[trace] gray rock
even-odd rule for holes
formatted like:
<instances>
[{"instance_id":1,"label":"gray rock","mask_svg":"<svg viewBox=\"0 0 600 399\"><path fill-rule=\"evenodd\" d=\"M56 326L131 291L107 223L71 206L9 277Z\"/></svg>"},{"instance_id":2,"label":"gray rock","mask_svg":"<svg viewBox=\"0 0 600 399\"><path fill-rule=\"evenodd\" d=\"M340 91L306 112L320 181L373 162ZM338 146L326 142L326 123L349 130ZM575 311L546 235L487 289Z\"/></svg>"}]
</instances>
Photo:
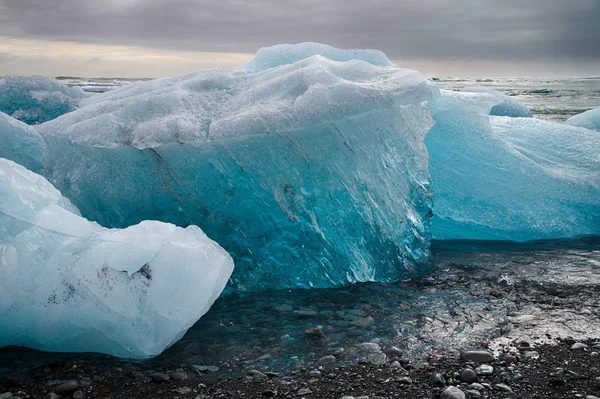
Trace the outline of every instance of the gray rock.
<instances>
[{"instance_id":1,"label":"gray rock","mask_svg":"<svg viewBox=\"0 0 600 399\"><path fill-rule=\"evenodd\" d=\"M308 375L311 377L320 378L322 375L323 374L319 371L317 370L313 370L308 373Z\"/></svg>"},{"instance_id":2,"label":"gray rock","mask_svg":"<svg viewBox=\"0 0 600 399\"><path fill-rule=\"evenodd\" d=\"M219 367L217 366L205 365L193 365L193 367L197 370L201 372L215 372L219 370Z\"/></svg>"},{"instance_id":3,"label":"gray rock","mask_svg":"<svg viewBox=\"0 0 600 399\"><path fill-rule=\"evenodd\" d=\"M461 381L470 384L478 381L478 377L476 372L474 370L466 368L468 369L462 369L460 376Z\"/></svg>"},{"instance_id":4,"label":"gray rock","mask_svg":"<svg viewBox=\"0 0 600 399\"><path fill-rule=\"evenodd\" d=\"M74 399L84 399L85 397L84 392L82 390L79 390L75 391L72 397Z\"/></svg>"},{"instance_id":5,"label":"gray rock","mask_svg":"<svg viewBox=\"0 0 600 399\"><path fill-rule=\"evenodd\" d=\"M321 325L317 327L311 328L309 328L305 330L305 334L311 338L315 339L319 339L324 336Z\"/></svg>"},{"instance_id":6,"label":"gray rock","mask_svg":"<svg viewBox=\"0 0 600 399\"><path fill-rule=\"evenodd\" d=\"M446 384L444 377L441 373L434 373L430 375L429 380L429 384L435 387L444 387Z\"/></svg>"},{"instance_id":7,"label":"gray rock","mask_svg":"<svg viewBox=\"0 0 600 399\"><path fill-rule=\"evenodd\" d=\"M329 355L330 356L325 356L319 359L318 362L320 364L328 364L335 363L337 360L335 356Z\"/></svg>"},{"instance_id":8,"label":"gray rock","mask_svg":"<svg viewBox=\"0 0 600 399\"><path fill-rule=\"evenodd\" d=\"M375 343L369 342L365 342L360 344L359 343L358 347L360 350L364 352L375 353L381 352L381 350L380 345Z\"/></svg>"},{"instance_id":9,"label":"gray rock","mask_svg":"<svg viewBox=\"0 0 600 399\"><path fill-rule=\"evenodd\" d=\"M183 395L184 395L188 394L192 392L192 389L188 387L179 387L175 389L172 391L178 394Z\"/></svg>"},{"instance_id":10,"label":"gray rock","mask_svg":"<svg viewBox=\"0 0 600 399\"><path fill-rule=\"evenodd\" d=\"M537 359L540 357L538 352L536 351L526 351L523 353L523 357L526 358L533 359Z\"/></svg>"},{"instance_id":11,"label":"gray rock","mask_svg":"<svg viewBox=\"0 0 600 399\"><path fill-rule=\"evenodd\" d=\"M463 360L472 361L480 363L492 362L495 359L492 353L486 350L469 350L461 353L461 357Z\"/></svg>"},{"instance_id":12,"label":"gray rock","mask_svg":"<svg viewBox=\"0 0 600 399\"><path fill-rule=\"evenodd\" d=\"M450 386L444 390L441 395L441 399L466 399L466 397L465 393L461 390L453 386Z\"/></svg>"},{"instance_id":13,"label":"gray rock","mask_svg":"<svg viewBox=\"0 0 600 399\"><path fill-rule=\"evenodd\" d=\"M79 385L77 381L67 381L57 386L54 390L55 393L62 396L69 396L73 394L79 387Z\"/></svg>"},{"instance_id":14,"label":"gray rock","mask_svg":"<svg viewBox=\"0 0 600 399\"><path fill-rule=\"evenodd\" d=\"M596 396L591 395L587 395L585 399L600 399L600 398L599 398Z\"/></svg>"},{"instance_id":15,"label":"gray rock","mask_svg":"<svg viewBox=\"0 0 600 399\"><path fill-rule=\"evenodd\" d=\"M256 380L264 380L268 379L268 376L265 374L257 370L249 370L247 374L251 377Z\"/></svg>"},{"instance_id":16,"label":"gray rock","mask_svg":"<svg viewBox=\"0 0 600 399\"><path fill-rule=\"evenodd\" d=\"M14 395L10 392L6 392L1 394L0 395L0 399L7 399L12 397ZM58 398L58 397L56 394L55 396ZM46 399L45 397L44 399Z\"/></svg>"},{"instance_id":17,"label":"gray rock","mask_svg":"<svg viewBox=\"0 0 600 399\"><path fill-rule=\"evenodd\" d=\"M162 373L156 372L151 375L151 378L153 382L159 383L168 381L170 379L169 375Z\"/></svg>"},{"instance_id":18,"label":"gray rock","mask_svg":"<svg viewBox=\"0 0 600 399\"><path fill-rule=\"evenodd\" d=\"M404 352L399 349L395 347L390 347L392 348L388 348L383 351L386 355L387 357L391 359L398 358L402 358L403 353Z\"/></svg>"},{"instance_id":19,"label":"gray rock","mask_svg":"<svg viewBox=\"0 0 600 399\"><path fill-rule=\"evenodd\" d=\"M517 358L515 356L511 355L505 355L503 359L506 364L512 364L517 362Z\"/></svg>"},{"instance_id":20,"label":"gray rock","mask_svg":"<svg viewBox=\"0 0 600 399\"><path fill-rule=\"evenodd\" d=\"M578 343L574 343L571 347L571 349L587 349L588 347L588 345L583 343L577 342Z\"/></svg>"},{"instance_id":21,"label":"gray rock","mask_svg":"<svg viewBox=\"0 0 600 399\"><path fill-rule=\"evenodd\" d=\"M296 392L295 396L302 396L307 395L312 393L312 391L308 388L301 388Z\"/></svg>"},{"instance_id":22,"label":"gray rock","mask_svg":"<svg viewBox=\"0 0 600 399\"><path fill-rule=\"evenodd\" d=\"M485 391L486 388L481 384L477 383L473 383L468 386L468 387L470 390Z\"/></svg>"},{"instance_id":23,"label":"gray rock","mask_svg":"<svg viewBox=\"0 0 600 399\"><path fill-rule=\"evenodd\" d=\"M92 385L92 379L88 377L84 377L79 381L79 385L83 387L88 387Z\"/></svg>"},{"instance_id":24,"label":"gray rock","mask_svg":"<svg viewBox=\"0 0 600 399\"><path fill-rule=\"evenodd\" d=\"M183 381L188 379L188 378L187 374L183 371L175 371L170 374L170 378L177 381Z\"/></svg>"},{"instance_id":25,"label":"gray rock","mask_svg":"<svg viewBox=\"0 0 600 399\"><path fill-rule=\"evenodd\" d=\"M333 357L334 356L337 358L344 356L345 352L345 349L343 348L339 348L333 353Z\"/></svg>"},{"instance_id":26,"label":"gray rock","mask_svg":"<svg viewBox=\"0 0 600 399\"><path fill-rule=\"evenodd\" d=\"M497 384L495 384L494 387L498 390L499 390L503 392L511 392L513 391L512 388L505 384L501 383Z\"/></svg>"},{"instance_id":27,"label":"gray rock","mask_svg":"<svg viewBox=\"0 0 600 399\"><path fill-rule=\"evenodd\" d=\"M402 385L409 385L413 383L412 379L410 377L406 376L396 377L396 381Z\"/></svg>"},{"instance_id":28,"label":"gray rock","mask_svg":"<svg viewBox=\"0 0 600 399\"><path fill-rule=\"evenodd\" d=\"M488 376L493 374L494 373L494 369L492 366L484 364L476 368L475 372L479 375Z\"/></svg>"},{"instance_id":29,"label":"gray rock","mask_svg":"<svg viewBox=\"0 0 600 399\"><path fill-rule=\"evenodd\" d=\"M480 392L476 390L468 390L464 392L466 393L467 398L481 398L482 396Z\"/></svg>"}]
</instances>

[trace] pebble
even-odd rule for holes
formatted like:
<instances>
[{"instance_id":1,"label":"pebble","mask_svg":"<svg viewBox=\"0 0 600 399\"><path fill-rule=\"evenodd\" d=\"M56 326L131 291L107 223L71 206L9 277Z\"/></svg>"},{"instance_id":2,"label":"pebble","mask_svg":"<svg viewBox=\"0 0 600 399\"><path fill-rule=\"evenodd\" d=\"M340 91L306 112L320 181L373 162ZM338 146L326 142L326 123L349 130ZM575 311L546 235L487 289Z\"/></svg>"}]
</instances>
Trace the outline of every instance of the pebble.
<instances>
[{"instance_id":1,"label":"pebble","mask_svg":"<svg viewBox=\"0 0 600 399\"><path fill-rule=\"evenodd\" d=\"M480 392L476 390L469 390L465 391L467 397L470 398L481 398L482 396Z\"/></svg>"},{"instance_id":2,"label":"pebble","mask_svg":"<svg viewBox=\"0 0 600 399\"><path fill-rule=\"evenodd\" d=\"M476 368L476 370L475 370L478 375L488 376L493 374L494 373L494 369L492 366L484 364Z\"/></svg>"},{"instance_id":3,"label":"pebble","mask_svg":"<svg viewBox=\"0 0 600 399\"><path fill-rule=\"evenodd\" d=\"M72 399L84 399L85 397L84 392L81 390L77 390L73 395Z\"/></svg>"},{"instance_id":4,"label":"pebble","mask_svg":"<svg viewBox=\"0 0 600 399\"><path fill-rule=\"evenodd\" d=\"M501 383L499 384L495 384L494 387L499 390L503 392L512 392L512 387L511 389L508 385Z\"/></svg>"},{"instance_id":5,"label":"pebble","mask_svg":"<svg viewBox=\"0 0 600 399\"><path fill-rule=\"evenodd\" d=\"M65 396L70 395L74 392L79 388L79 384L75 381L67 381L57 386L54 390L54 392L62 396Z\"/></svg>"},{"instance_id":6,"label":"pebble","mask_svg":"<svg viewBox=\"0 0 600 399\"><path fill-rule=\"evenodd\" d=\"M446 384L444 377L441 373L434 373L430 375L429 380L429 384L435 387L444 387Z\"/></svg>"},{"instance_id":7,"label":"pebble","mask_svg":"<svg viewBox=\"0 0 600 399\"><path fill-rule=\"evenodd\" d=\"M256 380L264 380L268 379L268 376L265 374L257 370L249 370L247 374L251 377Z\"/></svg>"},{"instance_id":8,"label":"pebble","mask_svg":"<svg viewBox=\"0 0 600 399\"><path fill-rule=\"evenodd\" d=\"M176 394L184 395L188 394L192 392L192 389L188 387L181 387L174 389L173 392L178 393Z\"/></svg>"},{"instance_id":9,"label":"pebble","mask_svg":"<svg viewBox=\"0 0 600 399\"><path fill-rule=\"evenodd\" d=\"M219 370L219 367L217 366L203 365L193 365L193 367L197 370L201 372L215 372Z\"/></svg>"},{"instance_id":10,"label":"pebble","mask_svg":"<svg viewBox=\"0 0 600 399\"><path fill-rule=\"evenodd\" d=\"M335 363L337 360L335 356L329 355L330 356L325 356L319 359L318 362L320 364L328 364Z\"/></svg>"},{"instance_id":11,"label":"pebble","mask_svg":"<svg viewBox=\"0 0 600 399\"><path fill-rule=\"evenodd\" d=\"M311 338L316 339L323 337L324 333L323 335L322 327L318 326L319 327L309 328L305 330L305 334Z\"/></svg>"},{"instance_id":12,"label":"pebble","mask_svg":"<svg viewBox=\"0 0 600 399\"><path fill-rule=\"evenodd\" d=\"M183 381L188 379L188 377L186 373L182 371L175 371L170 374L170 378L177 381Z\"/></svg>"},{"instance_id":13,"label":"pebble","mask_svg":"<svg viewBox=\"0 0 600 399\"><path fill-rule=\"evenodd\" d=\"M374 353L372 352L380 352L381 350L380 345L375 343L367 342L365 342L360 344L359 343L358 347L361 351Z\"/></svg>"},{"instance_id":14,"label":"pebble","mask_svg":"<svg viewBox=\"0 0 600 399\"><path fill-rule=\"evenodd\" d=\"M461 358L464 360L478 362L480 363L491 362L495 359L492 353L486 350L469 350L461 353Z\"/></svg>"},{"instance_id":15,"label":"pebble","mask_svg":"<svg viewBox=\"0 0 600 399\"><path fill-rule=\"evenodd\" d=\"M322 374L320 371L316 370L313 370L308 373L308 374L311 378L312 377L320 378Z\"/></svg>"},{"instance_id":16,"label":"pebble","mask_svg":"<svg viewBox=\"0 0 600 399\"><path fill-rule=\"evenodd\" d=\"M351 396L343 396L339 399L356 399L355 397Z\"/></svg>"},{"instance_id":17,"label":"pebble","mask_svg":"<svg viewBox=\"0 0 600 399\"><path fill-rule=\"evenodd\" d=\"M539 353L536 351L526 351L523 353L523 357L533 359L538 359L539 357Z\"/></svg>"},{"instance_id":18,"label":"pebble","mask_svg":"<svg viewBox=\"0 0 600 399\"><path fill-rule=\"evenodd\" d=\"M169 375L163 373L155 372L157 373L153 373L151 376L152 381L155 382L159 383L168 381L170 379Z\"/></svg>"},{"instance_id":19,"label":"pebble","mask_svg":"<svg viewBox=\"0 0 600 399\"><path fill-rule=\"evenodd\" d=\"M333 354L336 358L338 357L342 357L345 353L345 349L343 348L338 348Z\"/></svg>"},{"instance_id":20,"label":"pebble","mask_svg":"<svg viewBox=\"0 0 600 399\"><path fill-rule=\"evenodd\" d=\"M387 357L391 359L398 358L402 358L403 352L404 351L402 351L396 347L390 347L392 348L388 348L383 351L386 355Z\"/></svg>"},{"instance_id":21,"label":"pebble","mask_svg":"<svg viewBox=\"0 0 600 399\"><path fill-rule=\"evenodd\" d=\"M14 395L10 392L6 392L1 394L0 395L0 399L7 399L12 397ZM46 399L45 397L44 399Z\"/></svg>"},{"instance_id":22,"label":"pebble","mask_svg":"<svg viewBox=\"0 0 600 399\"><path fill-rule=\"evenodd\" d=\"M584 399L600 399L600 398L596 397L598 396L589 395Z\"/></svg>"},{"instance_id":23,"label":"pebble","mask_svg":"<svg viewBox=\"0 0 600 399\"><path fill-rule=\"evenodd\" d=\"M307 395L312 393L312 391L308 388L301 388L296 392L295 396L302 396Z\"/></svg>"},{"instance_id":24,"label":"pebble","mask_svg":"<svg viewBox=\"0 0 600 399\"><path fill-rule=\"evenodd\" d=\"M583 343L577 342L578 343L574 343L571 347L571 349L575 350L576 349L584 349L588 348L588 345Z\"/></svg>"},{"instance_id":25,"label":"pebble","mask_svg":"<svg viewBox=\"0 0 600 399\"><path fill-rule=\"evenodd\" d=\"M451 386L450 386L443 391L440 397L442 399L465 399L466 397L465 393L461 390L455 387Z\"/></svg>"},{"instance_id":26,"label":"pebble","mask_svg":"<svg viewBox=\"0 0 600 399\"><path fill-rule=\"evenodd\" d=\"M469 383L473 383L478 381L478 377L476 372L474 370L470 369L463 369L460 375L460 379L464 382Z\"/></svg>"},{"instance_id":27,"label":"pebble","mask_svg":"<svg viewBox=\"0 0 600 399\"><path fill-rule=\"evenodd\" d=\"M473 383L468 386L468 387L470 390L485 391L486 388L481 384L477 383Z\"/></svg>"},{"instance_id":28,"label":"pebble","mask_svg":"<svg viewBox=\"0 0 600 399\"><path fill-rule=\"evenodd\" d=\"M55 393L52 392L44 396L44 399L60 399L60 396ZM3 395L0 395L0 399L2 396Z\"/></svg>"},{"instance_id":29,"label":"pebble","mask_svg":"<svg viewBox=\"0 0 600 399\"><path fill-rule=\"evenodd\" d=\"M92 379L88 377L84 377L79 381L79 385L83 387L88 387L92 385Z\"/></svg>"},{"instance_id":30,"label":"pebble","mask_svg":"<svg viewBox=\"0 0 600 399\"><path fill-rule=\"evenodd\" d=\"M412 379L410 377L406 376L396 377L396 381L402 385L409 385L413 383Z\"/></svg>"},{"instance_id":31,"label":"pebble","mask_svg":"<svg viewBox=\"0 0 600 399\"><path fill-rule=\"evenodd\" d=\"M503 359L506 364L512 364L517 362L517 358L515 356L511 355L505 355Z\"/></svg>"}]
</instances>

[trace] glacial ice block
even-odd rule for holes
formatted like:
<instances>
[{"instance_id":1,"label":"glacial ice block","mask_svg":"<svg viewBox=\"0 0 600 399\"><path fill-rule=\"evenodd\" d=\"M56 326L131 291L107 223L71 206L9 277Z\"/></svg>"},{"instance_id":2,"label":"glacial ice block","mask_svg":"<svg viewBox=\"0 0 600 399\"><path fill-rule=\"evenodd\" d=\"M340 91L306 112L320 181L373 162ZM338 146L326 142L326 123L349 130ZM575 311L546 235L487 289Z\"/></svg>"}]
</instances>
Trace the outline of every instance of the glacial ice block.
<instances>
[{"instance_id":1,"label":"glacial ice block","mask_svg":"<svg viewBox=\"0 0 600 399\"><path fill-rule=\"evenodd\" d=\"M104 228L79 216L78 210L45 179L8 160L0 159L0 346L19 345L47 351L100 352L125 357L144 358L156 355L175 342L208 310L225 286L233 268L232 258L197 227L180 228L170 224L149 221L121 230Z\"/></svg>"},{"instance_id":2,"label":"glacial ice block","mask_svg":"<svg viewBox=\"0 0 600 399\"><path fill-rule=\"evenodd\" d=\"M299 61L250 74L243 70L214 69L130 86L90 98L83 108L40 126L39 131L49 143L44 157L48 178L79 207L83 215L110 227L122 227L150 218L181 225L196 224L232 254L236 264L231 287L244 290L296 287L329 287L360 281L392 281L422 271L429 251L430 192L424 136L433 123L426 103L432 96L426 80L417 72L392 66L377 66L346 53L341 63L316 54L303 59L291 46L276 52L279 57ZM263 50L261 65L269 65L268 50ZM280 56L283 51L291 51L290 57ZM278 57L272 64L281 64Z\"/></svg>"},{"instance_id":3,"label":"glacial ice block","mask_svg":"<svg viewBox=\"0 0 600 399\"><path fill-rule=\"evenodd\" d=\"M430 157L430 170L435 197L432 227L433 237L439 239L498 239L519 241L576 236L584 234L600 234L600 136L598 132L535 119L488 116L490 110L498 100L488 93L463 93L442 90L441 95L430 104L436 124L425 138Z\"/></svg>"},{"instance_id":4,"label":"glacial ice block","mask_svg":"<svg viewBox=\"0 0 600 399\"><path fill-rule=\"evenodd\" d=\"M600 107L596 108L574 116L568 119L565 123L572 126L580 127L600 132Z\"/></svg>"},{"instance_id":5,"label":"glacial ice block","mask_svg":"<svg viewBox=\"0 0 600 399\"><path fill-rule=\"evenodd\" d=\"M522 117L532 117L532 114L529 109L518 101L498 91L482 87L466 87L461 90L462 92L485 93L491 94L499 99L499 103L490 109L490 115L497 116Z\"/></svg>"},{"instance_id":6,"label":"glacial ice block","mask_svg":"<svg viewBox=\"0 0 600 399\"><path fill-rule=\"evenodd\" d=\"M55 79L41 76L6 76L0 79L0 111L5 113L29 125L39 124L56 118L77 108L79 103L86 95L81 88L67 86Z\"/></svg>"},{"instance_id":7,"label":"glacial ice block","mask_svg":"<svg viewBox=\"0 0 600 399\"><path fill-rule=\"evenodd\" d=\"M44 143L42 137L31 127L1 112L0 113L0 158L6 158L26 167L28 169L37 173L42 172L42 159Z\"/></svg>"}]
</instances>

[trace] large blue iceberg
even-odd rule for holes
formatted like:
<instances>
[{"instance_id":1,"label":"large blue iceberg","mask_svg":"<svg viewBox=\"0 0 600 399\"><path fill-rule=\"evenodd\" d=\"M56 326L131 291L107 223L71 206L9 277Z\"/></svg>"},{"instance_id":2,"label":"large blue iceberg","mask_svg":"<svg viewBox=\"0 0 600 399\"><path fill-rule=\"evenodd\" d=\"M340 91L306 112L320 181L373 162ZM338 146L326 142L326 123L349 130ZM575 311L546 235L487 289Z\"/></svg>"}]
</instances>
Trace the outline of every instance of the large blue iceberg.
<instances>
[{"instance_id":1,"label":"large blue iceberg","mask_svg":"<svg viewBox=\"0 0 600 399\"><path fill-rule=\"evenodd\" d=\"M427 81L415 71L397 68L381 52L343 51L313 43L260 50L256 59L236 70L215 69L129 86L87 99L84 107L38 127L47 144L44 155L46 176L89 218L109 227L124 227L150 218L185 226L195 223L233 255L237 267L230 286L240 290L293 287L328 287L360 281L390 281L424 270L429 251L431 203L426 149L422 140L433 124L427 103L432 97Z\"/></svg>"},{"instance_id":2,"label":"large blue iceberg","mask_svg":"<svg viewBox=\"0 0 600 399\"><path fill-rule=\"evenodd\" d=\"M0 158L4 158L9 159L37 173L43 172L43 162L42 158L44 145L43 138L30 126L1 112L0 113Z\"/></svg>"},{"instance_id":3,"label":"large blue iceberg","mask_svg":"<svg viewBox=\"0 0 600 399\"><path fill-rule=\"evenodd\" d=\"M574 116L567 120L565 123L572 126L580 127L600 132L600 107L596 108Z\"/></svg>"},{"instance_id":4,"label":"large blue iceberg","mask_svg":"<svg viewBox=\"0 0 600 399\"><path fill-rule=\"evenodd\" d=\"M520 241L575 236L585 234L600 234L600 134L594 131L535 119L488 116L499 100L495 95L488 93L456 92L442 90L430 104L436 124L425 138L430 157L430 170L435 197L432 227L433 237L440 239L498 239Z\"/></svg>"},{"instance_id":5,"label":"large blue iceberg","mask_svg":"<svg viewBox=\"0 0 600 399\"><path fill-rule=\"evenodd\" d=\"M30 125L39 124L54 119L59 116L72 111L77 108L81 100L87 97L81 88L67 86L55 79L41 76L7 76L0 79L0 111Z\"/></svg>"},{"instance_id":6,"label":"large blue iceberg","mask_svg":"<svg viewBox=\"0 0 600 399\"><path fill-rule=\"evenodd\" d=\"M194 225L185 229L169 224L149 221L121 230L104 228L79 216L78 210L45 179L10 161L0 158L0 346L17 345L51 351L101 352L125 357L144 358L157 355L180 338L209 308L223 290L233 269L233 262L229 254Z\"/></svg>"}]
</instances>

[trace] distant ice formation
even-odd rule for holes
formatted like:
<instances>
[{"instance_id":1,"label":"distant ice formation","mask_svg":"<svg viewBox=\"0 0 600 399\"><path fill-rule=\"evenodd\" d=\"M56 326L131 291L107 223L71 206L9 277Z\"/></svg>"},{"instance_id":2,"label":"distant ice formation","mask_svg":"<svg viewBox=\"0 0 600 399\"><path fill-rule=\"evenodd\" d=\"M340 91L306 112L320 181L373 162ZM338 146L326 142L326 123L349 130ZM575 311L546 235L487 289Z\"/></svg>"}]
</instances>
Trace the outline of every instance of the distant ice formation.
<instances>
[{"instance_id":1,"label":"distant ice formation","mask_svg":"<svg viewBox=\"0 0 600 399\"><path fill-rule=\"evenodd\" d=\"M56 118L77 108L80 101L87 96L82 89L67 86L55 79L41 76L6 76L0 79L0 111L30 125L39 124Z\"/></svg>"},{"instance_id":2,"label":"distant ice formation","mask_svg":"<svg viewBox=\"0 0 600 399\"><path fill-rule=\"evenodd\" d=\"M490 115L497 116L522 117L532 117L532 114L529 109L518 101L498 91L482 87L467 87L460 90L464 92L487 93L496 96L500 100L498 104L492 107L490 111Z\"/></svg>"},{"instance_id":3,"label":"distant ice formation","mask_svg":"<svg viewBox=\"0 0 600 399\"><path fill-rule=\"evenodd\" d=\"M455 92L442 90L430 106L436 123L425 139L430 157L430 170L435 198L432 227L433 237L439 239L498 239L520 241L548 238L570 237L585 234L600 234L600 134L588 130L530 118L489 117L490 110L499 102L498 96L489 93Z\"/></svg>"},{"instance_id":4,"label":"distant ice formation","mask_svg":"<svg viewBox=\"0 0 600 399\"><path fill-rule=\"evenodd\" d=\"M593 109L574 116L567 120L566 124L573 126L580 127L600 132L600 107Z\"/></svg>"},{"instance_id":5,"label":"distant ice formation","mask_svg":"<svg viewBox=\"0 0 600 399\"><path fill-rule=\"evenodd\" d=\"M101 352L124 357L144 358L156 355L175 342L208 310L224 288L233 268L232 258L196 226L185 228L149 220L122 230L104 228L79 216L78 210L45 179L6 159L0 160L0 345L17 345L49 351Z\"/></svg>"},{"instance_id":6,"label":"distant ice formation","mask_svg":"<svg viewBox=\"0 0 600 399\"><path fill-rule=\"evenodd\" d=\"M123 227L151 218L184 226L195 223L234 256L236 269L231 287L243 290L295 287L328 287L360 281L388 281L423 272L429 251L430 192L426 150L422 139L433 123L426 103L432 96L426 80L417 72L396 67L379 51L344 51L312 44L261 49L256 59L238 70L215 69L129 86L90 98L81 109L38 127L47 144L45 163L48 179L76 204L85 216L110 227Z\"/></svg>"}]
</instances>

